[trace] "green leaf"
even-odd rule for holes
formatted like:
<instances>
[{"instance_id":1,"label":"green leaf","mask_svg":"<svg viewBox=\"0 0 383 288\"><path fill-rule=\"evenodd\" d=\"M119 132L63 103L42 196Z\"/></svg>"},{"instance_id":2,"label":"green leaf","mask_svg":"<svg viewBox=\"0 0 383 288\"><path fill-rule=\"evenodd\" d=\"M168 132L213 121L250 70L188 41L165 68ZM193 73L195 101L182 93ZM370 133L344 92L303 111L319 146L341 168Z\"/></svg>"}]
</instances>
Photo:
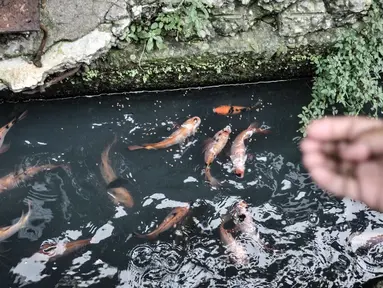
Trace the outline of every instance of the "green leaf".
<instances>
[{"instance_id":1,"label":"green leaf","mask_svg":"<svg viewBox=\"0 0 383 288\"><path fill-rule=\"evenodd\" d=\"M146 48L147 52L149 52L153 50L154 43L153 42L153 38L149 38L147 42Z\"/></svg>"}]
</instances>

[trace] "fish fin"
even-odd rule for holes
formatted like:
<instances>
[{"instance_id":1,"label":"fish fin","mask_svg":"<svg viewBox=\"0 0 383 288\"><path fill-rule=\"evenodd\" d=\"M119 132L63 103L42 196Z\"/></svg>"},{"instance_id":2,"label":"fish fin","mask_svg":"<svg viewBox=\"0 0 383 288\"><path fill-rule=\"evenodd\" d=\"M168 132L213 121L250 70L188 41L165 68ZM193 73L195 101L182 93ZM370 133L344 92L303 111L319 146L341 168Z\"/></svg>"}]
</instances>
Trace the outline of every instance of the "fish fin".
<instances>
[{"instance_id":1,"label":"fish fin","mask_svg":"<svg viewBox=\"0 0 383 288\"><path fill-rule=\"evenodd\" d=\"M125 187L125 184L128 183L129 183L128 180L122 178L118 178L114 180L108 184L106 188L109 189L117 188L121 187Z\"/></svg>"},{"instance_id":2,"label":"fish fin","mask_svg":"<svg viewBox=\"0 0 383 288\"><path fill-rule=\"evenodd\" d=\"M128 146L128 149L131 151L142 149L145 149L145 147L137 145L130 145L132 146Z\"/></svg>"},{"instance_id":3,"label":"fish fin","mask_svg":"<svg viewBox=\"0 0 383 288\"><path fill-rule=\"evenodd\" d=\"M210 145L213 143L214 143L214 139L212 138L208 138L203 141L203 146L202 153L203 153L207 150L208 150Z\"/></svg>"},{"instance_id":4,"label":"fish fin","mask_svg":"<svg viewBox=\"0 0 383 288\"><path fill-rule=\"evenodd\" d=\"M0 149L0 154L4 153L8 151L10 147L10 144L3 144L1 148Z\"/></svg>"},{"instance_id":5,"label":"fish fin","mask_svg":"<svg viewBox=\"0 0 383 288\"><path fill-rule=\"evenodd\" d=\"M217 188L218 187L222 185L217 179L212 176L210 170L211 170L210 167L206 167L205 169L205 173L206 179L210 184L212 186Z\"/></svg>"}]
</instances>

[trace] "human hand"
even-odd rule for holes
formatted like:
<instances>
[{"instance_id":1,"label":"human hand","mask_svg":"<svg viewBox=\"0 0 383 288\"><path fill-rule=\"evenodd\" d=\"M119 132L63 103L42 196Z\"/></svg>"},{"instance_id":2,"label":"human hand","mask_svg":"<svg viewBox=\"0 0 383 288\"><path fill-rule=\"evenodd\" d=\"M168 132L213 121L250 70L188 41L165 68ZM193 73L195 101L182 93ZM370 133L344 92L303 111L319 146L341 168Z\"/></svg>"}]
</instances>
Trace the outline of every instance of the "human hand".
<instances>
[{"instance_id":1,"label":"human hand","mask_svg":"<svg viewBox=\"0 0 383 288\"><path fill-rule=\"evenodd\" d=\"M373 209L383 212L383 121L364 117L355 117L343 116L341 117L329 117L314 121L307 127L306 132L307 136L301 143L301 150L303 154L303 163L306 168L317 185L328 192L332 193L339 197L345 196L355 200L360 200Z\"/></svg>"}]
</instances>

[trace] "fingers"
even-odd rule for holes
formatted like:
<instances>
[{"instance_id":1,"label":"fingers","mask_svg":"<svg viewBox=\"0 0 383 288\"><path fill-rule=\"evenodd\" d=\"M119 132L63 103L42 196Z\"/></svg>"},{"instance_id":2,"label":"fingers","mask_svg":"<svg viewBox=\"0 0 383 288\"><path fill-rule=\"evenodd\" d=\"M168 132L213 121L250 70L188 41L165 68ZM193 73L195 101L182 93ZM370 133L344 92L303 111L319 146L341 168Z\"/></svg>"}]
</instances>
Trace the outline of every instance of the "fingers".
<instances>
[{"instance_id":1,"label":"fingers","mask_svg":"<svg viewBox=\"0 0 383 288\"><path fill-rule=\"evenodd\" d=\"M365 132L360 135L351 143L345 146L342 152L344 156L349 158L352 157L360 157L366 159L370 156L374 155L377 156L381 156L383 153L383 129L372 129Z\"/></svg>"},{"instance_id":2,"label":"fingers","mask_svg":"<svg viewBox=\"0 0 383 288\"><path fill-rule=\"evenodd\" d=\"M353 178L347 176L343 176L337 173L333 170L327 169L321 166L317 166L319 167L312 168L310 172L312 178L317 184L321 188L337 196L337 197L341 197L346 196L355 200L360 199L360 196L357 181Z\"/></svg>"},{"instance_id":3,"label":"fingers","mask_svg":"<svg viewBox=\"0 0 383 288\"><path fill-rule=\"evenodd\" d=\"M358 184L353 175L349 175L346 170L353 170L353 165L349 165L349 163L339 162L334 160L328 155L337 150L336 145L324 145L320 142L308 139L305 139L301 144L301 148L304 153L302 161L315 183L321 188L339 197L347 196L355 200L360 199ZM327 154L322 152L323 150L327 152L332 152Z\"/></svg>"},{"instance_id":4,"label":"fingers","mask_svg":"<svg viewBox=\"0 0 383 288\"><path fill-rule=\"evenodd\" d=\"M361 165L358 169L357 174L358 172L358 179L360 179L362 193L361 194L360 201L364 202L368 206L372 209L383 212L383 201L382 192L381 188L383 184L383 171L382 173L383 162L381 161L379 162L371 161Z\"/></svg>"},{"instance_id":5,"label":"fingers","mask_svg":"<svg viewBox=\"0 0 383 288\"><path fill-rule=\"evenodd\" d=\"M323 142L315 140L308 138L306 138L301 141L300 146L301 151L305 154L316 152L320 152L328 155L332 155L338 151L338 148L336 143L327 142Z\"/></svg>"},{"instance_id":6,"label":"fingers","mask_svg":"<svg viewBox=\"0 0 383 288\"><path fill-rule=\"evenodd\" d=\"M350 140L354 138L359 134L370 129L374 128L383 127L383 121L375 119L364 117L339 116L335 117L329 117L315 120L309 124L306 130L307 136L309 138L322 141L333 141Z\"/></svg>"}]
</instances>

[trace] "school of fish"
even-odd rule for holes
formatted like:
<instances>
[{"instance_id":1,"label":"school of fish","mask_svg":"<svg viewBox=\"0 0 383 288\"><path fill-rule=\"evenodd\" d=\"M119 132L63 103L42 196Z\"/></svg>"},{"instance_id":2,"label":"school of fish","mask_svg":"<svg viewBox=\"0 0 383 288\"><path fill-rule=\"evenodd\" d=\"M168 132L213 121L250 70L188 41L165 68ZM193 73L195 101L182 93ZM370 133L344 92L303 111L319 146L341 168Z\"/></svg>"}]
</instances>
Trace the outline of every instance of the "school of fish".
<instances>
[{"instance_id":1,"label":"school of fish","mask_svg":"<svg viewBox=\"0 0 383 288\"><path fill-rule=\"evenodd\" d=\"M262 242L255 222L249 210L249 204L243 200L239 200L229 209L228 213L222 216L219 228L220 239L232 262L239 265L245 265L249 263L249 257L245 248L237 239L238 235L246 236L266 248ZM131 209L137 205L134 199L134 191L130 190L128 180L121 177L115 173L110 157L110 151L117 142L117 134L112 140L106 144L100 158L100 174L105 183L104 188L110 199L116 205L121 205L127 209ZM216 158L220 156L228 144L233 133L232 127L228 125L215 133L212 137L205 139L202 148L205 179L212 187L217 188L223 184L212 175L211 168ZM232 165L232 172L240 179L245 176L247 157L247 147L246 140L250 139L254 134L269 134L270 130L260 128L256 122L247 124L248 126L236 135L230 146L228 156ZM165 149L175 145L182 145L195 135L201 123L201 118L193 116L189 118L164 140L158 142L141 144L137 143L127 147L128 150L133 151L142 149L147 150ZM47 171L61 168L69 173L71 167L67 164L44 164L37 166L23 167L0 178L0 196L18 187L38 174ZM182 227L190 217L192 210L192 203L186 203L182 206L175 207L153 231L145 233L134 232L135 237L142 239L155 240L161 234L172 228ZM37 253L45 256L48 261L55 261L59 258L92 244L92 238L71 241L44 242ZM12 225L0 227L0 242L10 238L27 224L33 212L31 201L27 201L28 207L27 214L22 213L18 221ZM5 138L10 129L27 116L27 110L15 117L0 129L0 154L6 153L12 145L5 143ZM246 111L250 111L260 106L260 101L251 107L224 105L212 109L215 114L225 116L236 115ZM383 241L383 237L377 237L369 241L369 245L374 245L378 242ZM369 134L360 136L361 141L368 140Z\"/></svg>"}]
</instances>

